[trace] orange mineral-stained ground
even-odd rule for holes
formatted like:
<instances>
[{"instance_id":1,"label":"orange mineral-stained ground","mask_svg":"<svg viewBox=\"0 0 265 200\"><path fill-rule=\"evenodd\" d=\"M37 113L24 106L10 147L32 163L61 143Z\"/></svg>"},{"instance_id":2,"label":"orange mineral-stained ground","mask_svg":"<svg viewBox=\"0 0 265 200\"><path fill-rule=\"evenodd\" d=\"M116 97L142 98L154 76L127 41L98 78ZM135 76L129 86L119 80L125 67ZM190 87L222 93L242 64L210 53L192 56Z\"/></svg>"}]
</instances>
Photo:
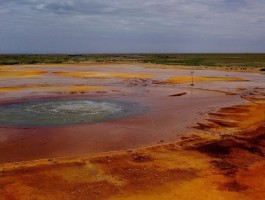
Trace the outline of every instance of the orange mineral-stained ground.
<instances>
[{"instance_id":1,"label":"orange mineral-stained ground","mask_svg":"<svg viewBox=\"0 0 265 200\"><path fill-rule=\"evenodd\" d=\"M54 74L64 76L69 76L77 78L119 78L123 79L138 78L145 78L152 77L155 75L151 74L143 74L123 73L112 73L94 72L54 72Z\"/></svg>"},{"instance_id":2,"label":"orange mineral-stained ground","mask_svg":"<svg viewBox=\"0 0 265 200\"><path fill-rule=\"evenodd\" d=\"M265 194L264 188L265 168L264 158L265 154L265 124L261 116L264 111L264 105L256 105L250 104L244 106L248 113L258 118L247 125L252 129L247 130L245 124L238 123L236 127L245 129L230 135L219 135L201 134L195 132L179 141L137 149L91 156L61 158L9 164L3 166L0 182L0 199L17 199L21 200L28 199L138 199L142 200L151 199L236 199L262 199ZM240 108L228 108L219 111L219 121L231 119L240 122L244 117L244 110ZM217 123L218 127L222 129L222 125ZM227 117L228 109L231 116Z\"/></svg>"},{"instance_id":3,"label":"orange mineral-stained ground","mask_svg":"<svg viewBox=\"0 0 265 200\"><path fill-rule=\"evenodd\" d=\"M133 99L145 105L154 105L152 112L145 114L138 118L131 118L118 121L98 124L89 126L39 129L35 128L17 128L0 126L0 159L6 159L10 162L1 162L0 171L0 200L62 200L170 200L239 200L265 199L265 118L264 87L263 82L252 82L257 75L237 74L240 78L226 78L224 71L221 78L211 78L196 79L195 87L177 85L188 81L165 81L172 77L174 71L170 70L162 73L164 69L139 68L143 74L160 74L160 77L143 75L137 78L133 75L133 79L123 76L106 77L99 81L97 76L91 78L90 82L86 82L87 74L81 75L78 70L78 77L70 78L76 71L70 72L64 77L67 72L67 65L61 73L50 73L47 77L49 85L41 86L37 84L39 79L33 80L23 80L28 83L23 87L20 81L4 82L5 87L0 88L2 95L2 104L25 97L30 98L40 89L47 89L53 95L64 95L63 98L76 95L91 95L84 97L121 98ZM102 145L112 142L120 145L126 143L128 148L114 149L108 152L99 152L77 155L54 156L54 152L62 151L73 146L79 150L91 146L96 148L99 144L94 146L87 139L89 131L94 131L101 136L93 135L93 141L97 142L98 137L104 136ZM191 116L186 118L186 114L196 114L195 122L191 124L185 123ZM180 137L173 140L175 128L184 130ZM82 131L82 141L77 141L76 132L71 136L72 131ZM123 67L110 69L116 70L118 74L124 74ZM189 72L179 70L174 76L180 74L186 76ZM207 102L215 107L203 110ZM109 67L101 66L98 70L109 71ZM206 76L213 72L207 71L198 71ZM197 105L200 109L194 111L190 108ZM232 101L232 105L221 103L224 101ZM142 74L132 67L134 74ZM86 71L96 70L92 65ZM20 161L23 155L29 161ZM9 153L13 155L13 159L8 157ZM149 134L154 140L144 135ZM168 136L162 139L163 133ZM5 135L12 138L8 141ZM183 118L183 122L176 123ZM167 127L174 126L174 130ZM125 138L119 142L120 137ZM127 136L132 142L126 140ZM39 71L43 66L38 66ZM28 144L33 144L29 149ZM84 65L80 70L84 71ZM77 148L78 144L83 148ZM54 148L47 152L50 147ZM57 72L59 68L53 70ZM184 123L185 128L181 127ZM234 103L240 100L238 104Z\"/></svg>"},{"instance_id":4,"label":"orange mineral-stained ground","mask_svg":"<svg viewBox=\"0 0 265 200\"><path fill-rule=\"evenodd\" d=\"M193 81L196 82L204 82L221 81L248 81L246 80L241 78L231 77L216 77L200 76L195 76L197 77L193 77ZM187 83L191 82L191 76L175 76L177 77L172 77L169 79L165 81L169 83L179 84L183 83Z\"/></svg>"},{"instance_id":5,"label":"orange mineral-stained ground","mask_svg":"<svg viewBox=\"0 0 265 200\"><path fill-rule=\"evenodd\" d=\"M18 69L14 69L10 67L1 67L0 73L0 77L1 79L6 78L32 78L38 76L39 76L46 73L46 71L44 70L34 70L26 69L28 70L22 69L24 70Z\"/></svg>"},{"instance_id":6,"label":"orange mineral-stained ground","mask_svg":"<svg viewBox=\"0 0 265 200\"><path fill-rule=\"evenodd\" d=\"M31 90L29 89L38 90L45 90L53 92L70 93L83 93L91 91L101 91L106 89L105 87L99 86L78 85L70 86L55 86L37 85L26 85L24 86L5 87L0 88L0 93L17 92L17 91L26 90Z\"/></svg>"}]
</instances>

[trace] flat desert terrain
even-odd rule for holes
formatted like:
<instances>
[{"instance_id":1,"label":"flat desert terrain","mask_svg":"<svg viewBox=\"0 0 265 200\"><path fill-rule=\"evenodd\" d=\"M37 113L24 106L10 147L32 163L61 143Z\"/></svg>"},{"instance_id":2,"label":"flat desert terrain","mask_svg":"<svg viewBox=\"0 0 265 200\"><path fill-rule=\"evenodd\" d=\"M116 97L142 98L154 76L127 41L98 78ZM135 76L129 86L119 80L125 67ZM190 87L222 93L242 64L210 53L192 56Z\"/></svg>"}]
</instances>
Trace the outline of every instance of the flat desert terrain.
<instances>
[{"instance_id":1,"label":"flat desert terrain","mask_svg":"<svg viewBox=\"0 0 265 200\"><path fill-rule=\"evenodd\" d=\"M263 199L265 194L265 77L263 72L255 72L200 69L195 67L183 68L163 67L163 65L129 63L125 64L112 63L108 64L92 63L88 64L46 64L1 66L0 75L0 200L50 199L111 200L174 200L190 199L199 200L212 199L229 200L240 199L244 200Z\"/></svg>"}]
</instances>

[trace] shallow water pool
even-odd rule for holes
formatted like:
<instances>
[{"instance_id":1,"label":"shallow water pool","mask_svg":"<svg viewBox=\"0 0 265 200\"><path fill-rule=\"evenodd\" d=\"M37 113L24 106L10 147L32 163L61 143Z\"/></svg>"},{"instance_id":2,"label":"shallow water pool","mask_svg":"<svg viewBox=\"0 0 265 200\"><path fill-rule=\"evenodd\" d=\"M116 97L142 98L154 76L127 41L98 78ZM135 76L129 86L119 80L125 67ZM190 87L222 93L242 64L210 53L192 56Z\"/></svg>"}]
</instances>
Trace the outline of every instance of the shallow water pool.
<instances>
[{"instance_id":1,"label":"shallow water pool","mask_svg":"<svg viewBox=\"0 0 265 200\"><path fill-rule=\"evenodd\" d=\"M0 125L19 126L63 126L68 125L87 124L101 122L109 120L117 119L128 116L134 114L139 110L135 103L127 102L106 100L66 99L59 99L53 100L50 99L46 100L34 100L20 103L16 103L7 105L0 106Z\"/></svg>"}]
</instances>

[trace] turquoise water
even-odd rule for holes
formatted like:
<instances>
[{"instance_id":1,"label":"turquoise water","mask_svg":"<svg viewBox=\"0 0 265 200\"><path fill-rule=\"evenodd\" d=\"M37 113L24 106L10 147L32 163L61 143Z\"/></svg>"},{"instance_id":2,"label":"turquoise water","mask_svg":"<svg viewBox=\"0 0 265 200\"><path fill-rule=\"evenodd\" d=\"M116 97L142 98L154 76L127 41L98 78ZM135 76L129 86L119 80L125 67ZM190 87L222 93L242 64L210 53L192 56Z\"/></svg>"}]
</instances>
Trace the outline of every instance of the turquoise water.
<instances>
[{"instance_id":1,"label":"turquoise water","mask_svg":"<svg viewBox=\"0 0 265 200\"><path fill-rule=\"evenodd\" d=\"M68 125L87 124L101 122L109 120L117 119L129 116L134 114L139 110L137 105L133 103L127 102L118 101L100 100L90 100L78 99L80 100L66 99L54 100L48 99L50 100L34 100L20 103L16 103L7 105L0 106L0 125L17 126L63 126Z\"/></svg>"}]
</instances>

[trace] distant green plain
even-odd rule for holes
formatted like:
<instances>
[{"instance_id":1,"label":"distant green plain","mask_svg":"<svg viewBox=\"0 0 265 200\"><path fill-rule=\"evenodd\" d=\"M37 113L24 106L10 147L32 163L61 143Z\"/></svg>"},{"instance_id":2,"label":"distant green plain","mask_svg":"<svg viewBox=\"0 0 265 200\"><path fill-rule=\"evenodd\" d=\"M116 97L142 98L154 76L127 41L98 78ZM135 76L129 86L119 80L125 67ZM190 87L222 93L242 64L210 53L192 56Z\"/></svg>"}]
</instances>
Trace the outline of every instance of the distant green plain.
<instances>
[{"instance_id":1,"label":"distant green plain","mask_svg":"<svg viewBox=\"0 0 265 200\"><path fill-rule=\"evenodd\" d=\"M0 56L0 65L8 65L31 64L50 64L55 63L59 64L74 63L92 63L96 62L101 63L129 62L142 63L147 63L169 65L196 66L223 67L234 69L239 69L243 70L252 69L257 69L265 72L265 54L82 54L78 55L56 54L27 54L29 55L23 54L19 55L19 54L4 54Z\"/></svg>"}]
</instances>

